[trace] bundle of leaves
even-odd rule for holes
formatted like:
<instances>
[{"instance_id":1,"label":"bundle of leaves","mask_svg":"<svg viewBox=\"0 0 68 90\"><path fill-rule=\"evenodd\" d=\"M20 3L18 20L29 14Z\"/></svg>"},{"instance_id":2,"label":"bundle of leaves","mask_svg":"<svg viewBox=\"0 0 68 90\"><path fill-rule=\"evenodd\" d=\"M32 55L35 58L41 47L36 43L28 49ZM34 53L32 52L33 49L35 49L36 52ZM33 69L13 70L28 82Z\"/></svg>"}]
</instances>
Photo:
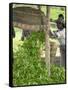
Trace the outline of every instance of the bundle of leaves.
<instances>
[{"instance_id":1,"label":"bundle of leaves","mask_svg":"<svg viewBox=\"0 0 68 90\"><path fill-rule=\"evenodd\" d=\"M29 37L25 40L23 44L19 46L17 52L14 53L14 57L13 68L13 85L16 86L31 85L47 84L58 83L64 82L64 73L63 69L59 68L57 69L56 67L56 70L54 66L54 68L51 68L51 77L48 77L48 71L47 71L45 63L41 60L40 56L40 52L39 52L41 44L44 42L44 36L43 38L44 34L43 36L44 33L40 34L42 33L38 33L36 32L34 33ZM58 74L60 75L57 75Z\"/></svg>"}]
</instances>

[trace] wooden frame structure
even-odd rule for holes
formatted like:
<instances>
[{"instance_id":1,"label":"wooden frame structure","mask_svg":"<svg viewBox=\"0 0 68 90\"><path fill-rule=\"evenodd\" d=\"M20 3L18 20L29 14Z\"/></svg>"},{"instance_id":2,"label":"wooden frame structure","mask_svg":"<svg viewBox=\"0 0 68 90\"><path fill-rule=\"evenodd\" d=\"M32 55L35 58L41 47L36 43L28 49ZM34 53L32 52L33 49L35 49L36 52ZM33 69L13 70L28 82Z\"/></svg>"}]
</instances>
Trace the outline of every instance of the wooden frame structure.
<instances>
[{"instance_id":1,"label":"wooden frame structure","mask_svg":"<svg viewBox=\"0 0 68 90\"><path fill-rule=\"evenodd\" d=\"M46 15L45 17L44 11L43 13L39 8L39 7L38 5L38 9L29 7L17 7L13 8L13 26L16 27L23 29L34 30L40 30L42 26L42 29L44 24L45 26L45 23L47 22L42 20L45 18L46 21Z\"/></svg>"}]
</instances>

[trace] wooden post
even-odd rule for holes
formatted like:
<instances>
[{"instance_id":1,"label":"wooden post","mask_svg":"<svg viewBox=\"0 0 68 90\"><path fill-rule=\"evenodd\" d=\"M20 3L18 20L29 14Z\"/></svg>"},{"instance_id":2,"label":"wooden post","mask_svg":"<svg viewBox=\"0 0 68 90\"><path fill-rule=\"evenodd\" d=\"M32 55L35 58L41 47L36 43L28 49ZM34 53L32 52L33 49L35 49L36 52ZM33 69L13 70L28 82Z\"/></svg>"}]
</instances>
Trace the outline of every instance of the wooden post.
<instances>
[{"instance_id":1,"label":"wooden post","mask_svg":"<svg viewBox=\"0 0 68 90\"><path fill-rule=\"evenodd\" d=\"M41 13L41 6L38 6L38 8L40 12L40 26L39 24L40 28L40 31L43 31L44 30L44 26L42 26L43 24L43 17Z\"/></svg>"},{"instance_id":2,"label":"wooden post","mask_svg":"<svg viewBox=\"0 0 68 90\"><path fill-rule=\"evenodd\" d=\"M48 76L50 76L50 48L49 35L50 25L49 20L50 22L50 6L47 6L46 9L46 22L45 35L45 57L46 67L48 71Z\"/></svg>"}]
</instances>

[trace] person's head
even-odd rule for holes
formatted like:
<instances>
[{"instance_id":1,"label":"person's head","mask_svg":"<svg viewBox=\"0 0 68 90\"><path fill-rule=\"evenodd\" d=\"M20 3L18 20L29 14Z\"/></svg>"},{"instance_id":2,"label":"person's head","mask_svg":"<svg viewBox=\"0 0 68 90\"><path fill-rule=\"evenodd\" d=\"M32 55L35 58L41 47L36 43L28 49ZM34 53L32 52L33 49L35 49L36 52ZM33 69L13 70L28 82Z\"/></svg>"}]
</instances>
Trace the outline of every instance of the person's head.
<instances>
[{"instance_id":1,"label":"person's head","mask_svg":"<svg viewBox=\"0 0 68 90\"><path fill-rule=\"evenodd\" d=\"M57 24L57 28L59 29L63 29L65 27L64 22L64 18L63 14L59 14L58 17L56 24Z\"/></svg>"},{"instance_id":2,"label":"person's head","mask_svg":"<svg viewBox=\"0 0 68 90\"><path fill-rule=\"evenodd\" d=\"M64 18L63 14L59 14L58 17L59 18L64 19Z\"/></svg>"}]
</instances>

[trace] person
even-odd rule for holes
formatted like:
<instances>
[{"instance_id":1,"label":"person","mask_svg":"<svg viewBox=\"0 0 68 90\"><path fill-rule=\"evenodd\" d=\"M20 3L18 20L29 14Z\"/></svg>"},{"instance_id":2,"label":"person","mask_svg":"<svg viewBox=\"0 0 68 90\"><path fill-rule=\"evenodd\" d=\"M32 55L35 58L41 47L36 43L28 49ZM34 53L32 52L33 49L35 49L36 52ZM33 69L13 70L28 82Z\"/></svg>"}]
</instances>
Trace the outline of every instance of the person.
<instances>
[{"instance_id":1,"label":"person","mask_svg":"<svg viewBox=\"0 0 68 90\"><path fill-rule=\"evenodd\" d=\"M66 47L65 42L65 27L64 18L62 14L60 14L56 22L58 30L57 31L53 31L52 34L56 37L57 37L58 40L60 44L60 48L61 58L61 65L65 67L65 61L66 63L65 58L66 53L66 49L65 45Z\"/></svg>"},{"instance_id":2,"label":"person","mask_svg":"<svg viewBox=\"0 0 68 90\"><path fill-rule=\"evenodd\" d=\"M30 35L31 31L27 29L23 29L22 31L22 35L21 39L22 41Z\"/></svg>"},{"instance_id":3,"label":"person","mask_svg":"<svg viewBox=\"0 0 68 90\"><path fill-rule=\"evenodd\" d=\"M57 21L56 19L57 27L60 28L60 23L64 24L64 28L65 27L65 23L63 14L59 14L58 17Z\"/></svg>"}]
</instances>

